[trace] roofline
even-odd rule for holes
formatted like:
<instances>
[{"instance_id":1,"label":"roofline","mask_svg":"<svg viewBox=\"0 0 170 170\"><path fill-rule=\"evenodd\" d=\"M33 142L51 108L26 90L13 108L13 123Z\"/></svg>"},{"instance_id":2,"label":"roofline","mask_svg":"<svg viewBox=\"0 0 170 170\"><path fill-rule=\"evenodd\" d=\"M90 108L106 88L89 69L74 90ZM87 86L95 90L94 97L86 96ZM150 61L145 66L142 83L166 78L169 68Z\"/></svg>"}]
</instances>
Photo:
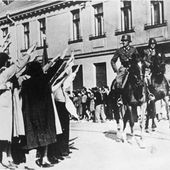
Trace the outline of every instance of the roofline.
<instances>
[{"instance_id":1,"label":"roofline","mask_svg":"<svg viewBox=\"0 0 170 170\"><path fill-rule=\"evenodd\" d=\"M44 4L40 4L32 6L28 9L29 8L22 10L24 9L22 9L18 11L12 12L9 14L12 19L16 20L24 18L30 17L30 15L39 15L39 13L44 13L48 11L52 11L58 9L59 9L70 6L77 4L80 4L84 2L88 2L86 1L55 1L53 2L46 3ZM6 15L5 16L1 16L0 19L0 24L4 24L9 22L8 21Z\"/></svg>"}]
</instances>

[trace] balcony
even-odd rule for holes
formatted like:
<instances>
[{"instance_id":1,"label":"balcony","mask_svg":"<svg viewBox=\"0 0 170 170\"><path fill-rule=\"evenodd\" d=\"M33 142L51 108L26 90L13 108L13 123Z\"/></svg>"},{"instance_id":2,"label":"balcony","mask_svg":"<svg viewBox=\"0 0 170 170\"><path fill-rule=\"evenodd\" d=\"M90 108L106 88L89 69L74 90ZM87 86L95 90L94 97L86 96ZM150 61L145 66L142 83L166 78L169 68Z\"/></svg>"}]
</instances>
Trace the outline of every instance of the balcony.
<instances>
[{"instance_id":1,"label":"balcony","mask_svg":"<svg viewBox=\"0 0 170 170\"><path fill-rule=\"evenodd\" d=\"M134 27L131 28L123 30L117 30L119 29L115 30L115 36L124 34L131 33L135 32L135 31Z\"/></svg>"},{"instance_id":2,"label":"balcony","mask_svg":"<svg viewBox=\"0 0 170 170\"><path fill-rule=\"evenodd\" d=\"M83 41L82 36L80 36L76 39L70 39L68 40L68 44L71 44L81 42Z\"/></svg>"},{"instance_id":3,"label":"balcony","mask_svg":"<svg viewBox=\"0 0 170 170\"><path fill-rule=\"evenodd\" d=\"M104 38L106 37L106 33L104 32L103 34L97 35L91 35L93 34L89 35L89 40L93 40L97 39Z\"/></svg>"},{"instance_id":4,"label":"balcony","mask_svg":"<svg viewBox=\"0 0 170 170\"><path fill-rule=\"evenodd\" d=\"M161 23L147 24L144 25L144 30L153 29L154 28L163 27L167 26L167 21L165 20Z\"/></svg>"}]
</instances>

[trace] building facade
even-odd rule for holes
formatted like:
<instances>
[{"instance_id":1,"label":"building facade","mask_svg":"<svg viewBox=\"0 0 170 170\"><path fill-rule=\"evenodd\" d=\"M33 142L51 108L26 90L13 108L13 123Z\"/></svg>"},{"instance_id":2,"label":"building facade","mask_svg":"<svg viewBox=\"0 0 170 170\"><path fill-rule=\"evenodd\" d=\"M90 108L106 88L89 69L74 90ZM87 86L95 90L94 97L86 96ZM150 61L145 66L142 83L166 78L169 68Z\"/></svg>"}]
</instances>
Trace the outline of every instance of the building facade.
<instances>
[{"instance_id":1,"label":"building facade","mask_svg":"<svg viewBox=\"0 0 170 170\"><path fill-rule=\"evenodd\" d=\"M80 68L76 78L73 84L74 89L82 88L84 86L88 88L96 86L110 85L115 76L115 74L111 67L110 61L116 49L121 46L120 41L122 35L126 33L130 34L132 38L132 45L138 48L138 49L142 56L142 49L147 46L149 38L153 37L157 40L159 48L165 53L167 61L167 68L166 75L169 80L170 78L170 67L169 63L170 53L170 9L170 0L126 0L80 1L58 1L43 0L39 1L13 1L7 5L0 5L0 40L10 31L12 44L9 49L9 54L14 58L21 56L29 46L38 41L38 47L36 53L42 60L44 46L46 47L48 53L48 57L52 58L63 51L65 48L69 48L67 55L70 55L71 51L74 51L75 57L75 65L80 65ZM44 45L44 35L46 38L46 44Z\"/></svg>"}]
</instances>

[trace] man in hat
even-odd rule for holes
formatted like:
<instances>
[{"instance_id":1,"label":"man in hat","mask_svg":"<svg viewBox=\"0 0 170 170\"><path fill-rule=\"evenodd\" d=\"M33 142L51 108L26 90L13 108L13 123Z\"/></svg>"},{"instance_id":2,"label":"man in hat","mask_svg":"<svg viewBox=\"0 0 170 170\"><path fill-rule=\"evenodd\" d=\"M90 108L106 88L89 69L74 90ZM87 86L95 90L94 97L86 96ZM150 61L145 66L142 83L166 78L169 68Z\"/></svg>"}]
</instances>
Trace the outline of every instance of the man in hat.
<instances>
[{"instance_id":1,"label":"man in hat","mask_svg":"<svg viewBox=\"0 0 170 170\"><path fill-rule=\"evenodd\" d=\"M148 86L151 84L150 78L151 76L151 72L153 68L153 63L155 59L161 60L161 62L160 60L161 64L165 64L165 55L163 53L159 52L157 46L157 42L154 38L150 38L148 43L148 47L145 49L144 50L144 57L143 59L145 68L145 72L146 82Z\"/></svg>"},{"instance_id":2,"label":"man in hat","mask_svg":"<svg viewBox=\"0 0 170 170\"><path fill-rule=\"evenodd\" d=\"M131 37L130 35L123 35L121 39L122 44L123 46L121 48L117 49L114 55L111 60L111 65L114 71L115 72L117 73L116 80L117 88L121 89L123 88L124 80L127 74L127 70L130 65L130 59L131 61L132 57L136 57L135 58L137 62L140 61L139 53L138 52L136 48L131 46L130 47ZM116 63L119 57L121 64L121 65L119 69L117 67Z\"/></svg>"}]
</instances>

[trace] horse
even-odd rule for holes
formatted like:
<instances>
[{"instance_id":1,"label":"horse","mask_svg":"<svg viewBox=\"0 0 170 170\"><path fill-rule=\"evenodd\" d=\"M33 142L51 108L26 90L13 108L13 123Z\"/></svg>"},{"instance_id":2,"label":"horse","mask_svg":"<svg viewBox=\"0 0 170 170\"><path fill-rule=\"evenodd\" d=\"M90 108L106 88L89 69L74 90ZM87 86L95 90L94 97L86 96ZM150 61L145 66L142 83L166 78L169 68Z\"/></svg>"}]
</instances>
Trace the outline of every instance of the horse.
<instances>
[{"instance_id":1,"label":"horse","mask_svg":"<svg viewBox=\"0 0 170 170\"><path fill-rule=\"evenodd\" d=\"M169 101L169 85L164 75L165 73L165 64L161 56L157 55L159 56L154 56L153 63L151 67L151 76L150 80L151 80L148 86L148 95L152 95L153 97L154 98L150 100L148 96L147 103L147 110L146 123L145 128L146 132L149 132L148 128L149 124L149 120L151 117L152 121L152 131L155 131L156 126L155 121L156 113L156 109L155 102L162 99L165 103L166 110L167 114L167 118L169 119L169 129L170 127L170 113L168 101Z\"/></svg>"},{"instance_id":2,"label":"horse","mask_svg":"<svg viewBox=\"0 0 170 170\"><path fill-rule=\"evenodd\" d=\"M120 121L121 117L123 120L123 134L121 138L122 142L126 142L127 141L125 132L124 131L126 127L127 122L129 121L131 132L132 137L132 141L134 141L134 123L138 121L138 115L140 115L140 133L141 131L140 137L140 141L139 143L141 148L144 148L143 137L144 125L144 121L147 103L146 105L146 85L144 82L144 77L142 67L141 61L139 66L136 62L132 60L128 69L123 85L124 87L120 89L116 87L116 80L114 79L112 83L111 88L109 95L110 98L112 98L114 114L114 117L116 121L117 125L117 138L120 138L120 134L121 130ZM120 103L120 99L121 97L121 101Z\"/></svg>"}]
</instances>

